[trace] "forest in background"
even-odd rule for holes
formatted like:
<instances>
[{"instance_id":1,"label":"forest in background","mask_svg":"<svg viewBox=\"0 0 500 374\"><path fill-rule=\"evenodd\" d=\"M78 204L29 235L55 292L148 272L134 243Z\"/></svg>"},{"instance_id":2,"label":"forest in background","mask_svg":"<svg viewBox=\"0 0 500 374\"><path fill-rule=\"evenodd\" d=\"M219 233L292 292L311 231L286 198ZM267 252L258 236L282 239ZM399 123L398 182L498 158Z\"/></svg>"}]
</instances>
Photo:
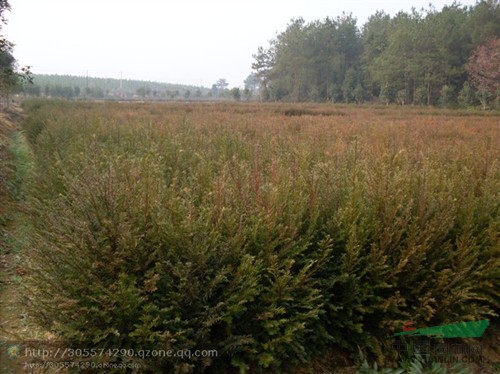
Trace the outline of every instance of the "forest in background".
<instances>
[{"instance_id":1,"label":"forest in background","mask_svg":"<svg viewBox=\"0 0 500 374\"><path fill-rule=\"evenodd\" d=\"M439 11L431 6L426 10L414 10L410 13L400 12L393 17L381 11L371 16L363 26L359 27L356 18L349 14L306 23L302 18L292 19L286 29L269 42L269 47L260 47L254 56L253 71L259 83L261 99L266 101L325 102L361 103L368 102L453 106L470 106L482 104L483 108L498 107L500 87L500 4L498 0L479 1L474 7L466 7L455 2Z\"/></svg>"},{"instance_id":2,"label":"forest in background","mask_svg":"<svg viewBox=\"0 0 500 374\"><path fill-rule=\"evenodd\" d=\"M71 99L82 98L128 100L129 99L147 99L151 100L172 99L197 99L206 98L211 91L208 88L185 85L126 79L101 78L80 76L62 75L36 74L33 78L33 84L29 84L21 85L16 92L35 97L57 97Z\"/></svg>"},{"instance_id":3,"label":"forest in background","mask_svg":"<svg viewBox=\"0 0 500 374\"><path fill-rule=\"evenodd\" d=\"M400 12L393 17L381 11L371 16L364 25L359 26L356 18L350 14L307 23L303 18L292 19L285 30L270 40L268 47L259 47L253 58L252 73L245 79L244 88L234 87L229 90L226 80L221 78L210 87L201 87L132 80L80 77L64 75L35 75L33 80L19 80L14 91L25 96L58 97L73 99L142 100L209 100L220 99L303 102L364 103L386 104L437 105L444 107L467 107L480 106L484 109L500 107L500 2L496 0L484 0L469 8L456 2L439 10L430 5L428 9Z\"/></svg>"},{"instance_id":4,"label":"forest in background","mask_svg":"<svg viewBox=\"0 0 500 374\"><path fill-rule=\"evenodd\" d=\"M121 100L145 100L149 101L192 100L206 100L233 99L237 101L244 99L248 101L257 96L257 79L252 74L245 81L245 88L241 90L237 87L228 88L229 84L224 78L218 79L211 87L197 86L138 80L90 77L69 75L35 74L31 82L20 82L15 89L15 93L28 97L40 97L74 99Z\"/></svg>"}]
</instances>

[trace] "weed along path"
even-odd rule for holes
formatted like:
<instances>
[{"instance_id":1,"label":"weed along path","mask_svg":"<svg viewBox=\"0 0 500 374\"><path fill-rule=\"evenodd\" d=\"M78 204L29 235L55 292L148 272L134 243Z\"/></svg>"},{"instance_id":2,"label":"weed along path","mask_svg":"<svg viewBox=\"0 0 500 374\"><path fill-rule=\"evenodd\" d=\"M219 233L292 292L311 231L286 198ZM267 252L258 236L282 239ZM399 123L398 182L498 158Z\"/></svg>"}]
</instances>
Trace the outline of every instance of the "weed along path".
<instances>
[{"instance_id":1,"label":"weed along path","mask_svg":"<svg viewBox=\"0 0 500 374\"><path fill-rule=\"evenodd\" d=\"M28 312L21 304L21 296L23 292L23 280L26 275L26 271L21 258L21 252L27 248L26 238L29 228L24 217L24 191L29 181L33 166L33 156L28 142L19 127L22 119L21 109L13 107L6 113L0 113L0 353L0 373L18 373L22 368L20 361L5 356L13 347L17 349L19 343L30 340L47 339L40 329L28 321Z\"/></svg>"},{"instance_id":2,"label":"weed along path","mask_svg":"<svg viewBox=\"0 0 500 374\"><path fill-rule=\"evenodd\" d=\"M1 234L0 241L0 318L0 337L2 340L18 338L17 333L19 322L19 313L16 311L15 302L17 294L15 284L18 280L18 276L16 273L16 249L14 248L12 240L14 227L14 217L18 209L18 204L13 197L12 190L15 168L14 156L11 151L11 145L14 135L19 132L18 124L11 120L11 113L2 113L0 119L0 158L1 162L0 167L0 200L1 198L0 211Z\"/></svg>"}]
</instances>

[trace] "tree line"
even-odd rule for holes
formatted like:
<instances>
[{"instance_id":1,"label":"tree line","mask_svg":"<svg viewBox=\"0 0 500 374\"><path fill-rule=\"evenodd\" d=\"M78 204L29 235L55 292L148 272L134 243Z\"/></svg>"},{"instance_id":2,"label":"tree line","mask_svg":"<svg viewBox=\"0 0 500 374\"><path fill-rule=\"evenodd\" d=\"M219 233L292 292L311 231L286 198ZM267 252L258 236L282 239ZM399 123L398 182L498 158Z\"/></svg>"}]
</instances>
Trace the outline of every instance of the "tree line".
<instances>
[{"instance_id":1,"label":"tree line","mask_svg":"<svg viewBox=\"0 0 500 374\"><path fill-rule=\"evenodd\" d=\"M34 74L31 84L26 84L18 85L13 92L32 97L55 97L69 99L86 99L131 100L135 99L150 100L171 100L207 97L210 92L209 88L184 85L147 81L124 79L102 78L66 75Z\"/></svg>"},{"instance_id":2,"label":"tree line","mask_svg":"<svg viewBox=\"0 0 500 374\"><path fill-rule=\"evenodd\" d=\"M302 18L292 19L286 29L270 41L268 47L259 47L252 65L253 72L259 83L261 99L265 101L299 101L361 103L370 102L451 106L459 104L465 106L481 104L485 107L489 105L498 105L500 91L500 5L498 0L479 1L475 6L465 7L456 2L437 11L432 5L426 10L406 12L402 11L392 17L381 10L371 16L362 27L358 27L357 19L350 14L344 14L334 19L328 18L307 23Z\"/></svg>"},{"instance_id":3,"label":"tree line","mask_svg":"<svg viewBox=\"0 0 500 374\"><path fill-rule=\"evenodd\" d=\"M226 79L220 78L210 88L206 87L146 81L123 79L101 78L65 75L33 74L31 82L17 85L14 89L14 93L30 97L46 97L72 99L135 100L139 99L156 101L171 100L233 100L237 101L244 100L249 101L255 99L258 81L252 75L244 81L244 90L238 87L228 88L229 84Z\"/></svg>"}]
</instances>

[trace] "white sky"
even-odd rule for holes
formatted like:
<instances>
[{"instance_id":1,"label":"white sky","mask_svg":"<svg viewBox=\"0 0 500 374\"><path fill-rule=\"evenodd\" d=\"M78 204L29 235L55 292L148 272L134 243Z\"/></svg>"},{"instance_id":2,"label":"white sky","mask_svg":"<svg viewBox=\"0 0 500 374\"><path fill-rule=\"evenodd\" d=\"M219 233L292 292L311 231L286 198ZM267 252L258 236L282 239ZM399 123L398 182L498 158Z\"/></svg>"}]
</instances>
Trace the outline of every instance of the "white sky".
<instances>
[{"instance_id":1,"label":"white sky","mask_svg":"<svg viewBox=\"0 0 500 374\"><path fill-rule=\"evenodd\" d=\"M303 1L291 0L71 0L10 0L12 11L7 14L8 24L4 29L5 36L16 45L14 54L21 65L31 65L34 73L85 75L100 77L135 79L174 83L210 86L220 78L226 78L230 86L243 86L243 81L251 72L252 56L260 45L267 47L268 41L278 32L284 31L291 18L303 17L307 21L337 17L344 11L353 13L361 26L377 9L393 15L400 10L408 11L413 8L428 8L429 0L351 0L347 1L307 0ZM451 4L453 0L433 0L433 4L439 10L444 5ZM461 0L462 5L474 5L476 0Z\"/></svg>"}]
</instances>

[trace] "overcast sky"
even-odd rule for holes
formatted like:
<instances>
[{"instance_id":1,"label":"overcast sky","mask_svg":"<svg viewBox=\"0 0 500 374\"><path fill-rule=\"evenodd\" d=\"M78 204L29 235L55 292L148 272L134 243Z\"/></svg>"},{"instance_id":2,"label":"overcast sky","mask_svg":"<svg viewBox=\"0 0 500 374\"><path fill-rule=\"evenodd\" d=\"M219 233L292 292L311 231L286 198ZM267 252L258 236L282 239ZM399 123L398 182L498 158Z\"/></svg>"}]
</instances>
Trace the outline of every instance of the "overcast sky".
<instances>
[{"instance_id":1,"label":"overcast sky","mask_svg":"<svg viewBox=\"0 0 500 374\"><path fill-rule=\"evenodd\" d=\"M252 56L260 45L268 47L268 40L285 29L291 18L303 17L307 21L337 17L344 12L352 12L360 26L379 9L394 16L399 10L427 8L430 0L351 0L347 1L321 0L296 1L292 0L125 0L10 0L12 10L8 15L8 24L4 30L6 37L15 44L15 55L21 65L31 65L34 73L85 75L100 77L149 80L164 82L210 86L219 78L225 78L231 87L240 86L251 71ZM433 4L438 9L450 4L452 0L433 0ZM462 5L474 5L476 0L461 0Z\"/></svg>"}]
</instances>

